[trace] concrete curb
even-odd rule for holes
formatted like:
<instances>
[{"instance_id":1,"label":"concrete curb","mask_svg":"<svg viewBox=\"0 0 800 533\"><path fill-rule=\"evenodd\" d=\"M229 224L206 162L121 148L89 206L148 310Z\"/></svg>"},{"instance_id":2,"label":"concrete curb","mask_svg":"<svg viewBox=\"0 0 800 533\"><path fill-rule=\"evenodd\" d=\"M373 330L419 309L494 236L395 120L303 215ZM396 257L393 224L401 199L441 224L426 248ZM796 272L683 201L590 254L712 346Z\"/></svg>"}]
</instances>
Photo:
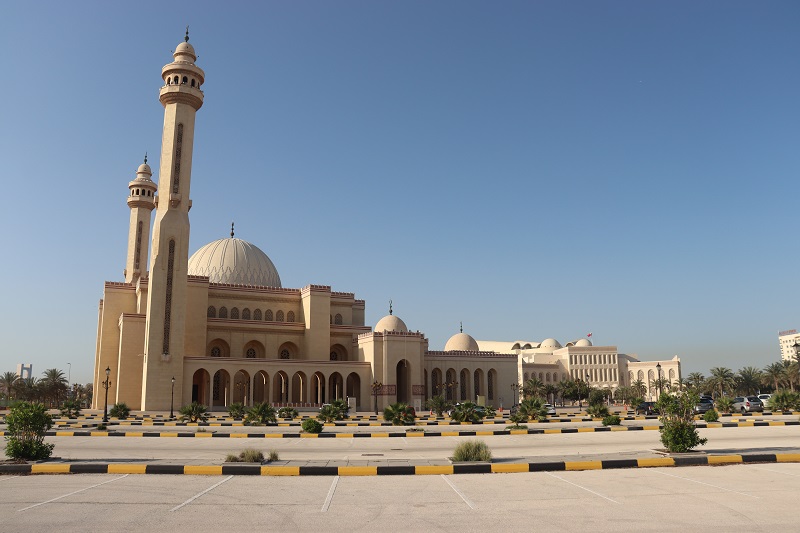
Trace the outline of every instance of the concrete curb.
<instances>
[{"instance_id":1,"label":"concrete curb","mask_svg":"<svg viewBox=\"0 0 800 533\"><path fill-rule=\"evenodd\" d=\"M800 462L800 453L792 454L765 454L699 455L668 457L655 457L635 459L615 459L591 461L563 461L528 463L483 463L440 465L353 466L292 466L246 465L187 465L165 464L132 464L118 463L112 464L62 463L12 464L0 465L0 475L59 474L146 474L223 475L292 476L344 476L472 474L597 470L608 469L725 465L731 464Z\"/></svg>"},{"instance_id":2,"label":"concrete curb","mask_svg":"<svg viewBox=\"0 0 800 533\"><path fill-rule=\"evenodd\" d=\"M473 436L534 435L549 434L598 433L625 431L638 431L659 430L660 426L612 426L573 428L538 429L516 430L492 430L482 431L478 430L456 431L416 432L412 431L360 433L338 433L334 432L314 434L308 433L256 433L166 432L96 431L48 431L45 436L56 437L118 437L135 438L139 437L150 438L264 438L271 439L322 438L395 438L400 437L419 438ZM720 422L695 425L699 429L708 429L750 427L769 427L800 426L800 421L763 421L761 422ZM4 436L5 432L0 431L0 436Z\"/></svg>"}]
</instances>

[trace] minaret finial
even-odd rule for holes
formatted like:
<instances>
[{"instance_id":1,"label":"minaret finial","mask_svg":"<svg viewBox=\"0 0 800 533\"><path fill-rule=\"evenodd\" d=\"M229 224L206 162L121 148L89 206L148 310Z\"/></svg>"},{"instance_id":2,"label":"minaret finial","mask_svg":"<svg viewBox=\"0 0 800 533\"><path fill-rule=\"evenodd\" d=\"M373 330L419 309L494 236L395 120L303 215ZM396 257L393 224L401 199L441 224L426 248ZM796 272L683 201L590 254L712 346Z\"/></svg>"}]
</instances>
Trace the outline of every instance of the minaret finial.
<instances>
[{"instance_id":1,"label":"minaret finial","mask_svg":"<svg viewBox=\"0 0 800 533\"><path fill-rule=\"evenodd\" d=\"M231 230L230 235L232 239L234 236L234 222L232 222L231 225Z\"/></svg>"},{"instance_id":2,"label":"minaret finial","mask_svg":"<svg viewBox=\"0 0 800 533\"><path fill-rule=\"evenodd\" d=\"M392 305L392 301L390 298L389 305L389 314L391 315L393 314Z\"/></svg>"},{"instance_id":3,"label":"minaret finial","mask_svg":"<svg viewBox=\"0 0 800 533\"><path fill-rule=\"evenodd\" d=\"M185 42L188 42L189 40L189 26L187 25L186 29L185 38Z\"/></svg>"},{"instance_id":4,"label":"minaret finial","mask_svg":"<svg viewBox=\"0 0 800 533\"><path fill-rule=\"evenodd\" d=\"M146 151L144 158L144 164L147 164L147 153Z\"/></svg>"},{"instance_id":5,"label":"minaret finial","mask_svg":"<svg viewBox=\"0 0 800 533\"><path fill-rule=\"evenodd\" d=\"M460 322L460 332L463 333L463 322Z\"/></svg>"}]
</instances>

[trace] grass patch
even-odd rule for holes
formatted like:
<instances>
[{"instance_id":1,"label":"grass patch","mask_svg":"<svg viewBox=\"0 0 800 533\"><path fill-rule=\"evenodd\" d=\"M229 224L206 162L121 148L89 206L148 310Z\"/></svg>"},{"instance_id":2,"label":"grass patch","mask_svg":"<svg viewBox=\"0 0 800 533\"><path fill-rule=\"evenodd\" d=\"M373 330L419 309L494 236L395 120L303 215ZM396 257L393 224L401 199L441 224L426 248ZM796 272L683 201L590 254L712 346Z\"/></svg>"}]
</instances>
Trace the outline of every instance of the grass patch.
<instances>
[{"instance_id":1,"label":"grass patch","mask_svg":"<svg viewBox=\"0 0 800 533\"><path fill-rule=\"evenodd\" d=\"M265 460L264 454L259 450L248 448L241 451L238 455L232 454L228 454L226 457L225 462L238 462L259 463L263 463Z\"/></svg>"},{"instance_id":2,"label":"grass patch","mask_svg":"<svg viewBox=\"0 0 800 533\"><path fill-rule=\"evenodd\" d=\"M476 440L471 440L460 443L455 449L452 458L453 461L458 462L489 462L492 458L491 452L488 446L484 441Z\"/></svg>"}]
</instances>

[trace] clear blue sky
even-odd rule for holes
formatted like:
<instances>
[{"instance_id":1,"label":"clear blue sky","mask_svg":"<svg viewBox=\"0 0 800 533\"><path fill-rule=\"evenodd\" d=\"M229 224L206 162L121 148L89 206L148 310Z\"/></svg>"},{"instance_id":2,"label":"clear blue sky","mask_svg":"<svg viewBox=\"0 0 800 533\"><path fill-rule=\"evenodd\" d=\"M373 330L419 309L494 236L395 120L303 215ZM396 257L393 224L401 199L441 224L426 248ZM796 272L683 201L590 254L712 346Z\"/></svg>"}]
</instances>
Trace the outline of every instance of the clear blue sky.
<instances>
[{"instance_id":1,"label":"clear blue sky","mask_svg":"<svg viewBox=\"0 0 800 533\"><path fill-rule=\"evenodd\" d=\"M2 212L3 345L0 372L31 361L36 375L50 367L71 368L72 381L89 382L94 360L97 311L104 280L122 281L128 224L127 187L146 150L157 169L163 116L157 97L161 70L188 25L206 77L204 107L198 112L192 181L191 250L227 235L234 219L238 236L259 246L273 259L287 288L323 283L366 300L368 325L387 313L389 299L411 329L426 332L432 349L441 349L463 320L465 331L482 340L558 338L562 343L594 332L594 340L646 358L681 356L686 374L716 366L763 366L778 359L777 331L800 326L800 301L794 296L800 252L795 240L800 208L793 199L800 168L799 93L800 5L797 1L577 2L475 2L462 1L221 3L215 2L17 2L4 4L0 27L0 155L5 195Z\"/></svg>"}]
</instances>

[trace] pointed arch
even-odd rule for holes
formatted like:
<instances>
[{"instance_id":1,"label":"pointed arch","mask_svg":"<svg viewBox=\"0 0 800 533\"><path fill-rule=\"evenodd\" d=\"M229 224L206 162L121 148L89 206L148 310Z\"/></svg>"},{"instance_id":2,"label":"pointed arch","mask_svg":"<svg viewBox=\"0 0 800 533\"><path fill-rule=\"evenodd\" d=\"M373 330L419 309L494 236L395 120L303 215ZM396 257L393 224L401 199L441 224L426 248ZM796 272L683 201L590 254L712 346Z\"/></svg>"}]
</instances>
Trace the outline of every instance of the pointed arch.
<instances>
[{"instance_id":1,"label":"pointed arch","mask_svg":"<svg viewBox=\"0 0 800 533\"><path fill-rule=\"evenodd\" d=\"M253 379L253 392L252 397L254 403L270 402L269 391L269 385L270 383L269 374L264 370L257 372Z\"/></svg>"}]
</instances>

